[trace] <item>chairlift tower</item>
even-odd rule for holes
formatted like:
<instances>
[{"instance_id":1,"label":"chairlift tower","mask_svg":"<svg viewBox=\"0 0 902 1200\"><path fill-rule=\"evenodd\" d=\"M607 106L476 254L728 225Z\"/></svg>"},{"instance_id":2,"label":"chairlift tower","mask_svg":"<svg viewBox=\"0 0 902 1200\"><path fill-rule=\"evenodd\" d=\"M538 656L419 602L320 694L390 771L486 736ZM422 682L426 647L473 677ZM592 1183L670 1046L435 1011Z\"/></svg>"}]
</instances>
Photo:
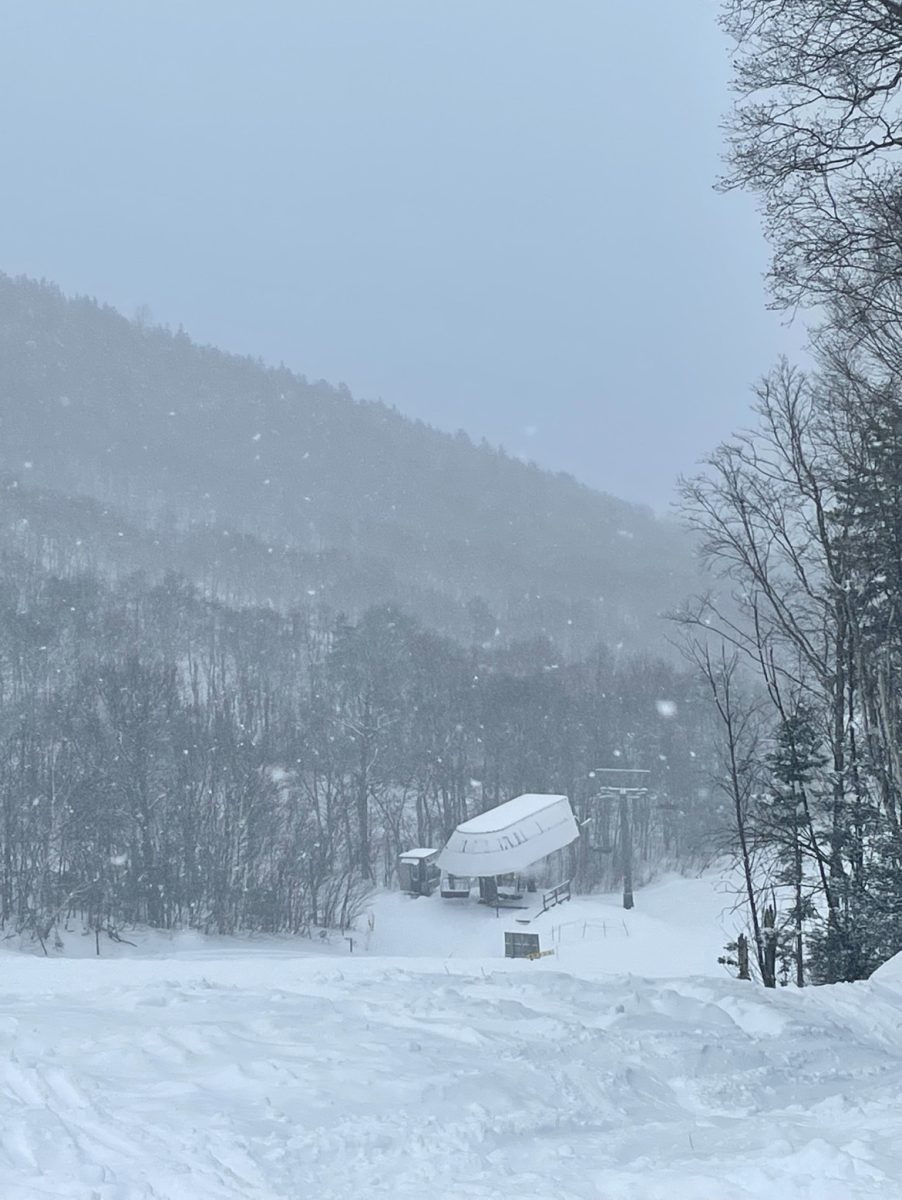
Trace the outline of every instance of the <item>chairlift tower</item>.
<instances>
[{"instance_id":1,"label":"chairlift tower","mask_svg":"<svg viewBox=\"0 0 902 1200\"><path fill-rule=\"evenodd\" d=\"M589 775L600 784L594 798L618 800L623 879L623 907L631 910L634 906L632 879L632 823L630 811L631 802L648 794L650 773L649 769L627 768L595 768Z\"/></svg>"}]
</instances>

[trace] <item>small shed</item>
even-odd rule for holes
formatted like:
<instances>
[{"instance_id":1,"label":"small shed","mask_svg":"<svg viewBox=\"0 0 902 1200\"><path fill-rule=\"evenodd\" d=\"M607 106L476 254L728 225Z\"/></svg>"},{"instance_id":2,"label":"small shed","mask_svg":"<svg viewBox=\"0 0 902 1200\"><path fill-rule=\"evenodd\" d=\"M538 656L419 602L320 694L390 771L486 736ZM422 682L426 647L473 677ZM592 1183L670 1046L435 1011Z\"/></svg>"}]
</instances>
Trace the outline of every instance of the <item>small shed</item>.
<instances>
[{"instance_id":1,"label":"small shed","mask_svg":"<svg viewBox=\"0 0 902 1200\"><path fill-rule=\"evenodd\" d=\"M458 825L438 858L440 869L449 875L488 878L517 874L578 839L579 832L567 795L524 794Z\"/></svg>"},{"instance_id":2,"label":"small shed","mask_svg":"<svg viewBox=\"0 0 902 1200\"><path fill-rule=\"evenodd\" d=\"M430 895L439 882L441 873L437 863L439 852L434 848L414 848L399 855L399 877L402 890L414 895Z\"/></svg>"}]
</instances>

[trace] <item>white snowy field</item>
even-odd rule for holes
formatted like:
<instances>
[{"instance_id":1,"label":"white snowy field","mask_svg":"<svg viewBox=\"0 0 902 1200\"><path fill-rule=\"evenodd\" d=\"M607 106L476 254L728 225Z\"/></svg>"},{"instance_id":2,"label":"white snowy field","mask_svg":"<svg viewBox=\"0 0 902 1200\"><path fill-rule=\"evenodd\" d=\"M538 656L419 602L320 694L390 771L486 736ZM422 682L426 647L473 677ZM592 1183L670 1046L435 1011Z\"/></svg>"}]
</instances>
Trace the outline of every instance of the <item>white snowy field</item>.
<instances>
[{"instance_id":1,"label":"white snowy field","mask_svg":"<svg viewBox=\"0 0 902 1200\"><path fill-rule=\"evenodd\" d=\"M867 984L771 993L731 979L718 966L725 899L708 879L672 880L637 893L637 909L625 915L613 898L575 901L543 916L533 928L560 952L535 962L507 962L501 956L502 932L514 923L476 905L379 896L371 929L365 919L352 956L346 943L144 937L137 949L102 944L103 958L0 954L0 1200L366 1200L370 1199L498 1200L846 1200L902 1197L902 969L892 963Z\"/></svg>"}]
</instances>

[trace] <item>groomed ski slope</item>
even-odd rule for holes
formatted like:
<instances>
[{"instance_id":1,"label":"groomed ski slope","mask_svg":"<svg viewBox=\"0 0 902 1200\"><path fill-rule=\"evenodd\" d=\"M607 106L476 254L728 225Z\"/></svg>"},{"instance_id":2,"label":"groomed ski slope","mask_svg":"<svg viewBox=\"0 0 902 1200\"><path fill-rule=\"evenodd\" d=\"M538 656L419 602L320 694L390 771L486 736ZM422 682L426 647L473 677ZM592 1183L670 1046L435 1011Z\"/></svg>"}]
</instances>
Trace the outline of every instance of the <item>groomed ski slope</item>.
<instances>
[{"instance_id":1,"label":"groomed ski slope","mask_svg":"<svg viewBox=\"0 0 902 1200\"><path fill-rule=\"evenodd\" d=\"M4 1200L366 1200L370 1199L502 1200L846 1200L902 1197L902 968L892 963L867 984L771 993L729 979L715 961L722 944L725 900L711 879L672 880L637 894L638 909L624 915L613 899L576 902L542 918L543 943L557 926L561 953L535 962L507 962L498 955L505 922L484 909L382 896L352 955L340 938L322 947L283 941L144 937L140 948L101 946L106 957L39 958L8 951L0 957L0 1197ZM87 955L89 939L73 939L67 950Z\"/></svg>"}]
</instances>

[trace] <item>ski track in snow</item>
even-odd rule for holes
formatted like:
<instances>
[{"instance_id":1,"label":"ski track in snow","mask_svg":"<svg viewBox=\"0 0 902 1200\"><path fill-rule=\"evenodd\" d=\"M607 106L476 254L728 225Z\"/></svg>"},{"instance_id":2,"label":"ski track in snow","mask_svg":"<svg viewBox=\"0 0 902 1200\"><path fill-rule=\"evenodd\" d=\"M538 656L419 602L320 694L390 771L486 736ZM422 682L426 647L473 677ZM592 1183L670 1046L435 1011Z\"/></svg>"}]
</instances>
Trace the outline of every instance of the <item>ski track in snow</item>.
<instances>
[{"instance_id":1,"label":"ski track in snow","mask_svg":"<svg viewBox=\"0 0 902 1200\"><path fill-rule=\"evenodd\" d=\"M291 955L263 944L223 957L100 960L44 959L5 953L0 960L0 1197L4 1200L331 1200L432 1197L436 1200L849 1200L902 1197L902 973L885 972L869 983L766 993L753 985L719 977L660 979L562 971L553 958L536 963Z\"/></svg>"}]
</instances>

